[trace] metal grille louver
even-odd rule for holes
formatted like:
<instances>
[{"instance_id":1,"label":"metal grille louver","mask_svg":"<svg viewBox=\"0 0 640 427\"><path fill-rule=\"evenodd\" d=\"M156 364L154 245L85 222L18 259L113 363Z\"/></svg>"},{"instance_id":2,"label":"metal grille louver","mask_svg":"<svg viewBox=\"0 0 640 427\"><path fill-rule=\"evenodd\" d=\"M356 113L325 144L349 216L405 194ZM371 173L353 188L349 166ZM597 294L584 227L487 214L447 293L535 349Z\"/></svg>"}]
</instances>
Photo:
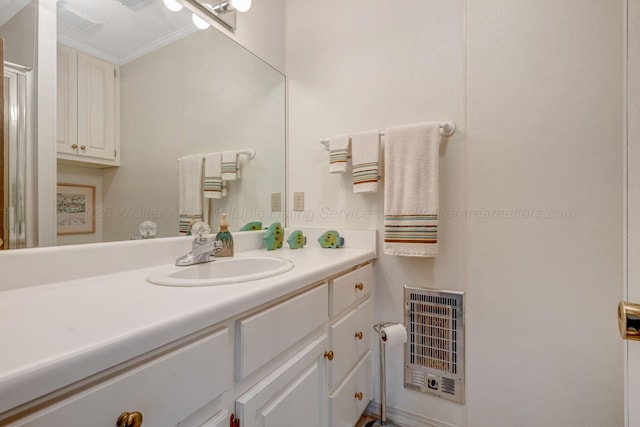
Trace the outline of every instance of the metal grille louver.
<instances>
[{"instance_id":1,"label":"metal grille louver","mask_svg":"<svg viewBox=\"0 0 640 427\"><path fill-rule=\"evenodd\" d=\"M464 378L463 293L410 287L405 286L404 296L405 302L405 322L408 332L408 340L405 346L405 387L464 404Z\"/></svg>"}]
</instances>

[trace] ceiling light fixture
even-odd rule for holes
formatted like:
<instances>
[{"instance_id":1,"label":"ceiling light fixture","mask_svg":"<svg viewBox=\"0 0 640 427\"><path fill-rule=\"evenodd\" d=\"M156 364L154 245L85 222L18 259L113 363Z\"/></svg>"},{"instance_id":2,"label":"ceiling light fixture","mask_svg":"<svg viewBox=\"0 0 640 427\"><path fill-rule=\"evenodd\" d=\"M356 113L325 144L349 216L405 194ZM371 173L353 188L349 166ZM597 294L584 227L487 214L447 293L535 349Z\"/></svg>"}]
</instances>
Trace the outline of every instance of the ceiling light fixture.
<instances>
[{"instance_id":1,"label":"ceiling light fixture","mask_svg":"<svg viewBox=\"0 0 640 427\"><path fill-rule=\"evenodd\" d=\"M217 3L208 3L203 0L183 0L183 3L194 13L207 18L210 18L233 32L236 28L237 12L247 12L251 7L252 0L224 0Z\"/></svg>"}]
</instances>

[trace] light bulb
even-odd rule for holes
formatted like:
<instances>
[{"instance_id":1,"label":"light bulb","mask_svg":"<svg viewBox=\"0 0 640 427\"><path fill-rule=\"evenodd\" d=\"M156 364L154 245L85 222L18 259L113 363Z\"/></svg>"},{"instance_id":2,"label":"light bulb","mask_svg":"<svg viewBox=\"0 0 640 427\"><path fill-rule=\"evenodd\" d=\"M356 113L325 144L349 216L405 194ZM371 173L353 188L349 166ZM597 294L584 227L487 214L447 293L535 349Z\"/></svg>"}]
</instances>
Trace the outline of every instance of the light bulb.
<instances>
[{"instance_id":1,"label":"light bulb","mask_svg":"<svg viewBox=\"0 0 640 427\"><path fill-rule=\"evenodd\" d=\"M192 20L195 26L199 29L204 30L208 28L209 28L210 24L206 21L197 15L196 14L192 14Z\"/></svg>"},{"instance_id":2,"label":"light bulb","mask_svg":"<svg viewBox=\"0 0 640 427\"><path fill-rule=\"evenodd\" d=\"M171 11L175 12L180 11L183 7L183 5L176 0L163 0L164 5Z\"/></svg>"},{"instance_id":3,"label":"light bulb","mask_svg":"<svg viewBox=\"0 0 640 427\"><path fill-rule=\"evenodd\" d=\"M251 8L251 4L252 4L251 0L231 0L231 4L233 8L237 10L239 12L246 12Z\"/></svg>"}]
</instances>

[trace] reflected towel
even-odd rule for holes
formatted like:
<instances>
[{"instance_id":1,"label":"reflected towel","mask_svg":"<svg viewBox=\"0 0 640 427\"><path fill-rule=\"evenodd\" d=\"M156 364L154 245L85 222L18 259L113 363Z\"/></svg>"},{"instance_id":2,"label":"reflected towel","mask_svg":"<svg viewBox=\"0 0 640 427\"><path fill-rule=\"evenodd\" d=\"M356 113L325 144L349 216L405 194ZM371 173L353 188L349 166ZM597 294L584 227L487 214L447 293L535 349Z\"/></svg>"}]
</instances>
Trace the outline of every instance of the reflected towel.
<instances>
[{"instance_id":1,"label":"reflected towel","mask_svg":"<svg viewBox=\"0 0 640 427\"><path fill-rule=\"evenodd\" d=\"M237 179L238 159L237 152L234 150L231 150L222 152L222 181L233 181Z\"/></svg>"},{"instance_id":2,"label":"reflected towel","mask_svg":"<svg viewBox=\"0 0 640 427\"><path fill-rule=\"evenodd\" d=\"M222 175L221 171L222 163L222 153L209 153L205 155L205 168L203 189L205 198L221 199L222 195Z\"/></svg>"},{"instance_id":3,"label":"reflected towel","mask_svg":"<svg viewBox=\"0 0 640 427\"><path fill-rule=\"evenodd\" d=\"M184 234L188 233L193 222L202 221L203 215L203 166L204 154L198 154L183 157L178 159L179 165L179 233Z\"/></svg>"}]
</instances>

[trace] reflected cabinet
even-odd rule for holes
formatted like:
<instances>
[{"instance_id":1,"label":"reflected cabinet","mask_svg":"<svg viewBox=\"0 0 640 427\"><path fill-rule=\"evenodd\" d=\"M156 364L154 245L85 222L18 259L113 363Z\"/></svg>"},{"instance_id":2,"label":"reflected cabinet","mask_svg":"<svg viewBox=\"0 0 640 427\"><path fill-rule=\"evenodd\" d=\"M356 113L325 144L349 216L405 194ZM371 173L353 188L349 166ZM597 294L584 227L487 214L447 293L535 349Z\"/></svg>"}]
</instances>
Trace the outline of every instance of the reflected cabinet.
<instances>
[{"instance_id":1,"label":"reflected cabinet","mask_svg":"<svg viewBox=\"0 0 640 427\"><path fill-rule=\"evenodd\" d=\"M118 103L119 93L118 66L58 43L57 82L57 147L58 159L67 163L98 167L119 166Z\"/></svg>"}]
</instances>

